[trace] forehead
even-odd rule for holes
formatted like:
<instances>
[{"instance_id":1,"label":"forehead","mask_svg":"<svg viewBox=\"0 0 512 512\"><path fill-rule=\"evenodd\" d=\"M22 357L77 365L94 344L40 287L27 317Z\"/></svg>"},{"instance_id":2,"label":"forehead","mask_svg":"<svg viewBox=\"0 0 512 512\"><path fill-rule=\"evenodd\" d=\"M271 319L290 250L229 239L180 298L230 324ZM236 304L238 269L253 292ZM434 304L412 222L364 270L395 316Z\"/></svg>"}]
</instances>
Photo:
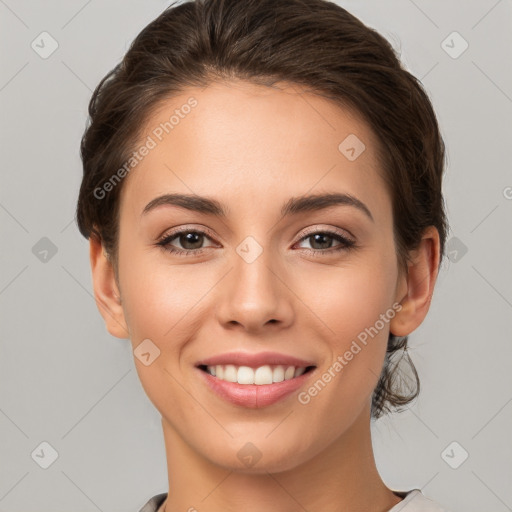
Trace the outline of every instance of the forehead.
<instances>
[{"instance_id":1,"label":"forehead","mask_svg":"<svg viewBox=\"0 0 512 512\"><path fill-rule=\"evenodd\" d=\"M304 91L299 85L282 83L272 88L243 81L213 82L204 89L192 87L173 97L160 102L148 118L136 149L150 147L126 176L121 193L121 209L140 214L147 202L162 193L178 192L230 199L246 198L261 207L268 203L280 208L284 197L309 193L340 191L351 194L379 209L389 209L390 199L387 195L377 155L378 141L372 130L355 111L339 106L327 99Z\"/></svg>"}]
</instances>

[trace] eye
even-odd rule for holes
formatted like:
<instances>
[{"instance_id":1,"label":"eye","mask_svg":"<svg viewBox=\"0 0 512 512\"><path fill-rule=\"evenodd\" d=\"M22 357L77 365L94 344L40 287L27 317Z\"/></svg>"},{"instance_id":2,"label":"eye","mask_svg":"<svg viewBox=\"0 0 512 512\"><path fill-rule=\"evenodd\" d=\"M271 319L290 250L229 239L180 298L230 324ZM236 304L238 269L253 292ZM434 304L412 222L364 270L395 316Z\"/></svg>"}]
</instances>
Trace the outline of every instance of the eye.
<instances>
[{"instance_id":1,"label":"eye","mask_svg":"<svg viewBox=\"0 0 512 512\"><path fill-rule=\"evenodd\" d=\"M301 239L300 243L309 240L313 248L307 251L316 255L319 253L330 253L349 249L355 246L356 242L337 232L324 230L322 231L317 231L309 233ZM333 241L339 242L337 246L332 247Z\"/></svg>"},{"instance_id":2,"label":"eye","mask_svg":"<svg viewBox=\"0 0 512 512\"><path fill-rule=\"evenodd\" d=\"M205 248L201 247L205 239L210 239L206 232L200 230L182 229L165 235L158 241L156 245L161 246L164 250L179 256L197 255L202 253ZM174 240L178 241L182 248L176 248L171 244Z\"/></svg>"},{"instance_id":3,"label":"eye","mask_svg":"<svg viewBox=\"0 0 512 512\"><path fill-rule=\"evenodd\" d=\"M214 245L203 247L204 240L211 240L210 236L202 230L184 228L166 234L155 244L168 252L180 256L196 256L202 254L209 247L213 247ZM350 249L356 245L355 241L337 232L327 230L317 231L310 232L300 240L299 244L309 240L312 245L311 249L305 248L307 252L315 256L323 255ZM176 241L181 245L180 249L171 244ZM333 242L339 243L333 247Z\"/></svg>"}]
</instances>

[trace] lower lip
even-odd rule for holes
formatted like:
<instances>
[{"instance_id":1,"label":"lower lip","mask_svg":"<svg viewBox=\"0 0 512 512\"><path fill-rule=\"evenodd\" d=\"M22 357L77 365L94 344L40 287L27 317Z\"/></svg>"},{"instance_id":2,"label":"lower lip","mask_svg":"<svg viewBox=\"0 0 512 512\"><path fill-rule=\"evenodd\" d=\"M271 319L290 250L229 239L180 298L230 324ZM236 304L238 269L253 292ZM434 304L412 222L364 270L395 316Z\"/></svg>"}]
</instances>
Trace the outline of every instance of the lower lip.
<instances>
[{"instance_id":1,"label":"lower lip","mask_svg":"<svg viewBox=\"0 0 512 512\"><path fill-rule=\"evenodd\" d=\"M218 395L233 404L249 408L259 408L271 405L283 399L299 389L310 376L314 372L314 368L298 377L276 383L261 385L241 384L225 381L217 378L205 371L198 368L197 369L203 376L208 386Z\"/></svg>"}]
</instances>

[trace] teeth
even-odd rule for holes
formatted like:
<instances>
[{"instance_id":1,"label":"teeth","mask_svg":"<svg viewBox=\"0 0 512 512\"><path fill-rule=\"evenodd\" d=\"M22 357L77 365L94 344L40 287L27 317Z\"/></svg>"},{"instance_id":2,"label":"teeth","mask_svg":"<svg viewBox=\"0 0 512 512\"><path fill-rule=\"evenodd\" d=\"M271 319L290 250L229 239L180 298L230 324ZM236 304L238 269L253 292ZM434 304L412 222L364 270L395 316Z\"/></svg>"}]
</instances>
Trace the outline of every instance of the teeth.
<instances>
[{"instance_id":1,"label":"teeth","mask_svg":"<svg viewBox=\"0 0 512 512\"><path fill-rule=\"evenodd\" d=\"M223 376L223 380L225 380L231 382L237 382L238 377L237 374L238 373L236 367L233 365L226 365L224 371Z\"/></svg>"},{"instance_id":2,"label":"teeth","mask_svg":"<svg viewBox=\"0 0 512 512\"><path fill-rule=\"evenodd\" d=\"M270 366L266 365L267 366L258 367L254 372L254 382L259 385L264 384L273 384L273 371Z\"/></svg>"},{"instance_id":3,"label":"teeth","mask_svg":"<svg viewBox=\"0 0 512 512\"><path fill-rule=\"evenodd\" d=\"M301 375L305 372L305 368L301 367L303 368L297 368L294 373L294 377L297 377Z\"/></svg>"},{"instance_id":4,"label":"teeth","mask_svg":"<svg viewBox=\"0 0 512 512\"><path fill-rule=\"evenodd\" d=\"M247 366L238 366L227 364L229 365L223 365L207 366L207 372L220 379L230 382L235 382L241 384L251 384L262 385L280 382L294 378L304 374L306 368L302 367L275 365L276 366L265 365L254 369Z\"/></svg>"},{"instance_id":5,"label":"teeth","mask_svg":"<svg viewBox=\"0 0 512 512\"><path fill-rule=\"evenodd\" d=\"M240 366L238 369L237 378L237 382L240 384L254 384L255 382L255 373L253 369L249 367L244 366Z\"/></svg>"},{"instance_id":6,"label":"teeth","mask_svg":"<svg viewBox=\"0 0 512 512\"><path fill-rule=\"evenodd\" d=\"M273 382L281 382L284 380L285 372L283 366L276 366L273 371L273 375L272 378Z\"/></svg>"},{"instance_id":7,"label":"teeth","mask_svg":"<svg viewBox=\"0 0 512 512\"><path fill-rule=\"evenodd\" d=\"M284 376L285 380L288 380L293 378L294 377L295 369L293 366L289 366L286 370Z\"/></svg>"}]
</instances>

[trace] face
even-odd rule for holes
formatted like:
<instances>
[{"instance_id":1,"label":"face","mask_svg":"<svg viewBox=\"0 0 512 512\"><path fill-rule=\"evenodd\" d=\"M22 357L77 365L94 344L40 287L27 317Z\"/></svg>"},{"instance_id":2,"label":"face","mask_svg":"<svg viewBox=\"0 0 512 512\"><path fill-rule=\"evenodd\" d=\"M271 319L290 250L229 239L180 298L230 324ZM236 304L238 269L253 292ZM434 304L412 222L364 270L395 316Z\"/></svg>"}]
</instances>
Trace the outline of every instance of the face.
<instances>
[{"instance_id":1,"label":"face","mask_svg":"<svg viewBox=\"0 0 512 512\"><path fill-rule=\"evenodd\" d=\"M395 252L391 199L383 181L376 154L376 137L357 115L332 104L329 100L302 92L298 86L263 87L242 82L215 83L202 90L193 88L160 104L148 122L142 142L155 143L125 179L120 199L119 290L122 300L122 316L135 352L144 339L147 365L134 358L141 383L169 429L200 456L222 467L241 469L240 449L263 453L262 463L246 471L285 470L307 461L340 438L369 407L384 359L391 322L404 291ZM154 199L164 195L190 195L196 202L168 202ZM328 201L318 204L302 197L338 194L342 202ZM161 128L177 108L180 113L167 133ZM276 384L242 384L223 380L268 382L269 374ZM210 362L212 376L198 365ZM192 108L183 107L192 96L197 103ZM232 363L234 368L216 366L218 362ZM289 370L308 367L308 372Z\"/></svg>"}]
</instances>

